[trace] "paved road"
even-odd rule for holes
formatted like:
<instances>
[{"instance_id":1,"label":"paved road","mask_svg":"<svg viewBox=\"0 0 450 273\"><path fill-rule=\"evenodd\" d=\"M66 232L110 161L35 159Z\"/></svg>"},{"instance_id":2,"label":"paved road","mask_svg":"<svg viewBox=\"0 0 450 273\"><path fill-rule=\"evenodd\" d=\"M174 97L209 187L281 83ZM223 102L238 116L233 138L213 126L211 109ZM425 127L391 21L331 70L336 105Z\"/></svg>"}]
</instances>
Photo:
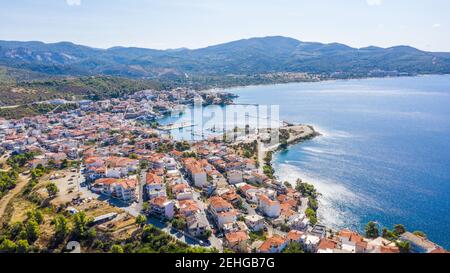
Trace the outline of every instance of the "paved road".
<instances>
[{"instance_id":1,"label":"paved road","mask_svg":"<svg viewBox=\"0 0 450 273\"><path fill-rule=\"evenodd\" d=\"M200 197L200 193L199 193L195 191L193 195L198 207L199 207L201 216L205 222L209 223L211 231L213 228L214 230L214 223L210 222L206 214L207 208L206 204L202 201ZM211 234L211 236L209 239L209 241L211 245L211 247L214 247L220 251L223 251L223 243L221 239L217 238L215 234Z\"/></svg>"},{"instance_id":2,"label":"paved road","mask_svg":"<svg viewBox=\"0 0 450 273\"><path fill-rule=\"evenodd\" d=\"M137 213L141 213L143 209L144 199L144 187L146 183L146 171L142 170L140 174L139 173L138 181L139 185L137 197L137 202L135 208L134 208Z\"/></svg>"}]
</instances>

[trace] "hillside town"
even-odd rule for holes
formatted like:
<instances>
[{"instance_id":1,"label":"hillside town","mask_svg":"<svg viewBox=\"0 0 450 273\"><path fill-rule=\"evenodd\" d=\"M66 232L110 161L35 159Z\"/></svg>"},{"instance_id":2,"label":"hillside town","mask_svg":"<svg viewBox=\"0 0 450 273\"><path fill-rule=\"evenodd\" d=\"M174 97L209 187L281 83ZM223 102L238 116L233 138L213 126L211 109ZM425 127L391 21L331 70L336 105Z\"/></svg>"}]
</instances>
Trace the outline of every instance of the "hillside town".
<instances>
[{"instance_id":1,"label":"hillside town","mask_svg":"<svg viewBox=\"0 0 450 273\"><path fill-rule=\"evenodd\" d=\"M419 234L397 229L395 238L373 228L362 235L355 231L345 229L336 231L319 223L316 213L319 195L312 186L300 180L294 185L278 180L270 164L272 150L261 153L263 145L261 133L246 137L246 141L229 139L221 136L195 141L177 141L157 124L158 119L175 111L182 111L200 97L205 105L221 105L233 102L230 94L217 92L200 92L179 88L168 91L145 90L126 97L97 101L79 101L79 108L68 112L54 112L39 116L23 118L19 120L0 120L0 152L2 159L32 152L33 156L25 165L24 173L50 165L62 170L69 165L70 175L65 179L58 177L58 170L50 175L58 188L55 199L68 211L76 214L80 209L77 204L96 201L110 205L114 210L98 213L92 223L100 229L122 219L122 213L133 219L144 215L147 222L186 244L215 249L220 252L257 253L307 252L312 253L398 253L402 252L429 253L446 252L442 248ZM293 140L294 125L286 125L287 139ZM296 126L309 136L308 127ZM57 100L50 102L63 105L66 101Z\"/></svg>"}]
</instances>

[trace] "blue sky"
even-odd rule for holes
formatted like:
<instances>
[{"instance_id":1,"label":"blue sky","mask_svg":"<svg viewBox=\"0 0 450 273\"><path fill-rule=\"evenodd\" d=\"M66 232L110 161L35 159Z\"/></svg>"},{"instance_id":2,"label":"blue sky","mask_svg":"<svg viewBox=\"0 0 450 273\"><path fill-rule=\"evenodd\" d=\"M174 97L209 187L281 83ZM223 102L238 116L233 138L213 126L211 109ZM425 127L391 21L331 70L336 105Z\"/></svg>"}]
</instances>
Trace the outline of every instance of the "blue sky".
<instances>
[{"instance_id":1,"label":"blue sky","mask_svg":"<svg viewBox=\"0 0 450 273\"><path fill-rule=\"evenodd\" d=\"M386 47L396 45L411 45L424 50L439 51L450 51L450 1L445 0L206 0L34 0L0 1L0 40L38 40L47 42L68 41L103 48L115 46L134 46L163 49L184 47L197 48L239 39L259 36L280 35L292 37L304 41L333 42L343 43L356 47L374 45Z\"/></svg>"}]
</instances>

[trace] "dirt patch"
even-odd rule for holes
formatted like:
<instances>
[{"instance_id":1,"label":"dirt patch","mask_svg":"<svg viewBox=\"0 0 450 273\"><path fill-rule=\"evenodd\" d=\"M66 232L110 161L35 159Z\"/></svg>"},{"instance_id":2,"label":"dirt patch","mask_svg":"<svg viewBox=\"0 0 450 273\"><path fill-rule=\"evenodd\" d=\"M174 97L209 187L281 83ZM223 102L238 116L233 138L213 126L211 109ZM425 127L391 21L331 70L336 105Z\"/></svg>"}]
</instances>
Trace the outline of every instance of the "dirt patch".
<instances>
[{"instance_id":1,"label":"dirt patch","mask_svg":"<svg viewBox=\"0 0 450 273\"><path fill-rule=\"evenodd\" d=\"M27 218L27 212L29 211L37 208L36 204L33 203L23 198L15 198L12 203L11 201L12 213L9 223L24 222Z\"/></svg>"},{"instance_id":2,"label":"dirt patch","mask_svg":"<svg viewBox=\"0 0 450 273\"><path fill-rule=\"evenodd\" d=\"M4 196L0 201L0 219L2 219L5 212L5 211L9 205L10 201L19 193L20 193L27 184L29 179L29 177L21 174L19 177L17 185Z\"/></svg>"},{"instance_id":3,"label":"dirt patch","mask_svg":"<svg viewBox=\"0 0 450 273\"><path fill-rule=\"evenodd\" d=\"M120 209L112 206L105 202L97 200L91 200L85 199L81 204L74 206L73 207L77 209L79 211L84 211L88 217L92 217L92 218L100 216L106 214L111 213L115 213L120 214L124 211Z\"/></svg>"}]
</instances>

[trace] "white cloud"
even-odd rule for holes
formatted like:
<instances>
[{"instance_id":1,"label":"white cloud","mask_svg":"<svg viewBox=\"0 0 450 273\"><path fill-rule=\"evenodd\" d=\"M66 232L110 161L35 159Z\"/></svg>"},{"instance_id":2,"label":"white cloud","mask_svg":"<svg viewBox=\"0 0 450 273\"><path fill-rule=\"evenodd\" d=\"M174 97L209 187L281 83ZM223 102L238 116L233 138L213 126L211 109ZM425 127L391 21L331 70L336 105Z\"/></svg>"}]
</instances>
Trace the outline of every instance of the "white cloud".
<instances>
[{"instance_id":1,"label":"white cloud","mask_svg":"<svg viewBox=\"0 0 450 273\"><path fill-rule=\"evenodd\" d=\"M431 26L434 28L440 28L441 26L441 24L437 23Z\"/></svg>"},{"instance_id":2,"label":"white cloud","mask_svg":"<svg viewBox=\"0 0 450 273\"><path fill-rule=\"evenodd\" d=\"M72 6L80 6L81 4L81 0L66 0L67 5Z\"/></svg>"},{"instance_id":3,"label":"white cloud","mask_svg":"<svg viewBox=\"0 0 450 273\"><path fill-rule=\"evenodd\" d=\"M370 6L378 6L382 5L383 0L366 0L367 4Z\"/></svg>"}]
</instances>

